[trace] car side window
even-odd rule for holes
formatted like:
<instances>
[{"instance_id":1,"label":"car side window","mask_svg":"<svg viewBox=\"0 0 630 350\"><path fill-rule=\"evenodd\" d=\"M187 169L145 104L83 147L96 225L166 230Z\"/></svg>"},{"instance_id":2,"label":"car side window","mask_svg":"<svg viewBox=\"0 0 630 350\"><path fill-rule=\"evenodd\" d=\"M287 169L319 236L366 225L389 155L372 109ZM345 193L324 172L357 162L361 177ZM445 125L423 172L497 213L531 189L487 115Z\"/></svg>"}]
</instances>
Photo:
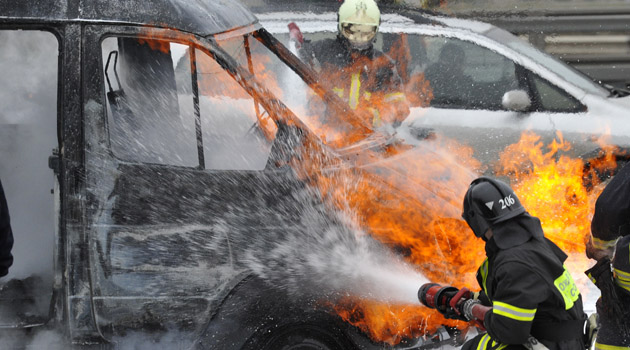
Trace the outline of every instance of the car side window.
<instances>
[{"instance_id":1,"label":"car side window","mask_svg":"<svg viewBox=\"0 0 630 350\"><path fill-rule=\"evenodd\" d=\"M203 134L204 156L206 169L229 170L260 170L264 169L271 152L271 146L276 134L277 127L269 115L216 61L201 50L196 50L197 66L197 79L199 83L199 93L201 121L201 127Z\"/></svg>"},{"instance_id":2,"label":"car side window","mask_svg":"<svg viewBox=\"0 0 630 350\"><path fill-rule=\"evenodd\" d=\"M192 84L190 74L177 74L177 80L175 71L178 61L189 62L185 45L159 40L128 37L109 37L102 41L102 47L110 139L112 151L120 159L129 161L186 166L197 166L199 162L196 139L193 99L189 88Z\"/></svg>"},{"instance_id":3,"label":"car side window","mask_svg":"<svg viewBox=\"0 0 630 350\"><path fill-rule=\"evenodd\" d=\"M198 49L191 50L189 46L164 40L148 39L133 37L109 37L102 42L103 68L111 149L116 157L124 161L205 168L211 170L261 170L265 168L277 127L263 108L208 54Z\"/></svg>"},{"instance_id":4,"label":"car side window","mask_svg":"<svg viewBox=\"0 0 630 350\"><path fill-rule=\"evenodd\" d=\"M578 112L584 110L584 106L578 101L550 83L537 76L532 74L533 78L534 87L538 96L539 102L539 111L556 112Z\"/></svg>"},{"instance_id":5,"label":"car side window","mask_svg":"<svg viewBox=\"0 0 630 350\"><path fill-rule=\"evenodd\" d=\"M432 89L433 97L430 105L446 108L502 110L502 97L507 92L518 88L519 84L516 74L516 65L509 59L493 51L470 42L452 38L436 36L422 36L423 45L426 50L425 78L429 81Z\"/></svg>"}]
</instances>

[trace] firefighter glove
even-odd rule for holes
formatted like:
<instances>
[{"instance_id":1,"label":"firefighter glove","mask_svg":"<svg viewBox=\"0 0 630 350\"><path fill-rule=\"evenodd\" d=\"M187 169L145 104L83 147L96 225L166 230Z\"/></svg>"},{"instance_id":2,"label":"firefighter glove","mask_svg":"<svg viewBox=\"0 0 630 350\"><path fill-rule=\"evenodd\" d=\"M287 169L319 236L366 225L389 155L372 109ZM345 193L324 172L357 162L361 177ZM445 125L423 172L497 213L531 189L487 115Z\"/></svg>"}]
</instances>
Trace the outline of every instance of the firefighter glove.
<instances>
[{"instance_id":1,"label":"firefighter glove","mask_svg":"<svg viewBox=\"0 0 630 350\"><path fill-rule=\"evenodd\" d=\"M612 245L608 242L604 242L598 241L599 243L594 242L592 235L586 243L585 252L587 257L594 260L599 261L606 259L610 260L612 258L614 250L614 240Z\"/></svg>"}]
</instances>

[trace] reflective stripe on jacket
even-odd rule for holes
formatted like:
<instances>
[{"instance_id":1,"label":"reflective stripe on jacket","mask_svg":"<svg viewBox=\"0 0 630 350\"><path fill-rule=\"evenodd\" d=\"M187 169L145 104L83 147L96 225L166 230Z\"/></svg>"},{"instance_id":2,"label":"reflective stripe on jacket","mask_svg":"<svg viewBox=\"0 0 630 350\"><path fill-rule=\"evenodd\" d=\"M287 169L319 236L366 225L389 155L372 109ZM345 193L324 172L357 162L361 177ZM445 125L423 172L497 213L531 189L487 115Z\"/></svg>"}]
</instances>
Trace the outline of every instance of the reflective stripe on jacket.
<instances>
[{"instance_id":1,"label":"reflective stripe on jacket","mask_svg":"<svg viewBox=\"0 0 630 350\"><path fill-rule=\"evenodd\" d=\"M486 245L487 260L482 264L477 273L477 279L484 292L491 301L493 308L485 317L484 325L492 339L502 344L524 344L530 334L552 348L560 348L573 349L569 345L557 347L556 341L541 338L537 333L536 324L555 324L562 325L563 321L583 319L582 301L581 296L570 274L563 265L566 255L554 244L545 238L533 238L525 243L505 249L499 249L492 238ZM576 344L581 335L575 333Z\"/></svg>"}]
</instances>

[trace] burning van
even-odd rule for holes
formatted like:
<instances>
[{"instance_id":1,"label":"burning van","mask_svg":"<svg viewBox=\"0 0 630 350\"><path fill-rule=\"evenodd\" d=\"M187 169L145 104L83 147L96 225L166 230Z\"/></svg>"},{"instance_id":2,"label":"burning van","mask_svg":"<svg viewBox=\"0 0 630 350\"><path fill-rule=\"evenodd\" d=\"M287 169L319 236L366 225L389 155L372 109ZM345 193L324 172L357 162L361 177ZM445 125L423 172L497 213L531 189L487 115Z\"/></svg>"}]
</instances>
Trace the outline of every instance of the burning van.
<instances>
[{"instance_id":1,"label":"burning van","mask_svg":"<svg viewBox=\"0 0 630 350\"><path fill-rule=\"evenodd\" d=\"M453 240L433 236L434 230L449 226L460 227L459 200L474 173L461 162L447 162L457 156L432 145L411 147L372 127L331 92L321 87L312 72L263 28L249 11L235 1L135 1L44 0L19 2L1 0L0 5L0 82L0 176L7 195L16 242L12 272L0 282L0 326L3 334L33 334L39 328L58 332L60 341L82 346L112 346L143 340L169 348L230 349L273 349L298 345L315 349L377 348L415 338L415 344L433 341L417 338L432 328L414 296L422 280L413 280L410 298L394 298L402 310L414 318L395 329L386 321L380 327L364 327L340 318L375 304L359 304L376 296L358 270L382 260L381 266L399 266L413 276L424 275L447 283L460 274L451 266L411 251L414 244L437 248L465 246L467 234ZM424 260L425 265L410 269L400 256ZM416 233L411 243L391 233L397 229ZM376 266L368 272L382 279L393 277ZM7 345L25 347L27 342Z\"/></svg>"},{"instance_id":2,"label":"burning van","mask_svg":"<svg viewBox=\"0 0 630 350\"><path fill-rule=\"evenodd\" d=\"M60 336L57 341L84 347L114 348L144 342L163 348L226 349L275 349L300 347L310 349L430 348L440 341L459 341L468 325L449 321L421 305L417 299L418 288L427 281L474 288L474 271L483 258L483 250L461 218L461 198L481 167L470 147L425 133L412 146L397 138L390 128L374 128L369 115L351 109L336 93L319 84L320 77L270 34L247 9L235 1L167 0L147 2L137 1L44 0L20 2L0 0L0 158L0 177L6 193L15 239L13 267L0 283L0 346L25 348L29 341L11 336L18 331L33 339L39 328ZM541 172L524 173L540 188L564 190L558 197L567 201L556 231L547 231L579 253L580 240L563 236L582 237L593 191L582 193L583 163L562 168L579 170L576 188L550 182L569 178L565 175L536 178ZM563 161L562 157L544 156L543 161ZM523 188L523 201L536 191Z\"/></svg>"}]
</instances>

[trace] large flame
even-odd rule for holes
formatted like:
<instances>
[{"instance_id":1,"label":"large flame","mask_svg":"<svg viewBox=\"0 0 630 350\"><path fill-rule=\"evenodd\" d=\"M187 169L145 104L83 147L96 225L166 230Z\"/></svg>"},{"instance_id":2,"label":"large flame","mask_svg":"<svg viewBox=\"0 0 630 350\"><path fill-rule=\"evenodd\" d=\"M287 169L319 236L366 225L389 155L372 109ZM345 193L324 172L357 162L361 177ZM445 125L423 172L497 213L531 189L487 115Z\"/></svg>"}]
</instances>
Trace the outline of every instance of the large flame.
<instances>
[{"instance_id":1,"label":"large flame","mask_svg":"<svg viewBox=\"0 0 630 350\"><path fill-rule=\"evenodd\" d=\"M440 138L427 143L434 146L430 153L425 148L410 150L400 146L393 146L380 152L364 151L362 155L353 159L353 168L313 176L314 168L309 169L307 177L337 209L353 211L362 227L374 237L395 250L433 282L479 289L473 275L485 255L482 241L476 239L465 223L459 217L463 195L470 181L470 171L481 168L470 148L453 141ZM506 178L531 214L540 218L546 235L570 255L569 267L575 277L587 268L588 260L584 254L584 242L590 231L590 220L596 198L603 188L599 174L616 167L611 147L604 146L600 162L586 165L582 159L569 157L570 144L559 134L547 148L536 134L525 132L519 141L504 150L494 171L495 175ZM433 331L442 324L464 327L468 325L447 320L435 312L417 305L395 305L382 302L348 297L334 308L340 317L363 330L375 340L395 344L404 338ZM419 75L415 80L408 78L406 83L415 87L406 89L407 95L415 105L425 105L431 98L430 84ZM337 81L341 74L337 71L325 81ZM370 105L379 107L380 100L370 100Z\"/></svg>"},{"instance_id":2,"label":"large flame","mask_svg":"<svg viewBox=\"0 0 630 350\"><path fill-rule=\"evenodd\" d=\"M509 177L513 187L524 205L530 213L540 219L546 236L553 241L571 257L567 264L575 277L583 277L583 272L588 268L589 262L584 253L585 243L590 233L590 224L596 200L604 186L602 179L617 166L615 158L616 147L606 145L605 140L600 140L601 152L600 157L586 165L582 159L562 155L571 150L571 145L563 139L562 134L558 132L555 140L545 148L539 136L530 132L525 132L517 143L505 148L495 174ZM589 291L582 278L581 288L583 293Z\"/></svg>"},{"instance_id":3,"label":"large flame","mask_svg":"<svg viewBox=\"0 0 630 350\"><path fill-rule=\"evenodd\" d=\"M506 148L495 171L498 176L506 176L511 179L512 186L527 209L531 214L540 218L546 235L567 252L583 253L585 240L590 232L590 219L593 212L595 200L601 191L599 178L595 175L591 177L588 190L585 180L585 165L583 160L560 154L570 150L570 144L564 140L559 132L556 139L548 146L548 152L544 150L543 143L538 135L526 131L517 143ZM614 158L603 158L608 161L596 165L592 172L604 168L612 168L616 166Z\"/></svg>"},{"instance_id":4,"label":"large flame","mask_svg":"<svg viewBox=\"0 0 630 350\"><path fill-rule=\"evenodd\" d=\"M531 214L540 218L546 235L572 257L569 267L578 278L587 267L588 261L584 254L584 243L590 232L590 223L595 201L604 186L599 175L616 167L612 147L605 147L599 162L593 162L586 167L583 160L559 154L570 150L570 144L564 141L560 133L546 149L538 136L530 132L524 132L519 142L506 148L495 171L496 175L507 177L524 205ZM481 256L473 255L483 251L478 241L466 240L463 236L472 237L461 221L440 219L440 212L430 212L436 215L432 226L424 227L423 237L432 237L439 244L428 244L424 241L415 241L419 236L418 227L404 222L410 211L422 208L406 207L399 211L397 207L378 208L385 216L393 214L393 218L382 219L377 226L373 220L368 222L368 230L385 243L403 247L407 258L432 280L470 286L472 281L461 278L473 272ZM409 309L370 302L356 301L351 312L346 308L338 308L337 312L345 319L365 330L376 340L390 342L410 334L410 330L420 327L428 332L440 324L449 324L440 317L428 318L419 323L418 318L408 317ZM414 167L422 164L426 167L433 166L419 160L418 164L404 163L413 172ZM412 306L413 311L426 318L427 313ZM440 177L433 177L436 186L440 186ZM383 223L389 224L389 231L384 229ZM448 249L444 249L445 244L449 244Z\"/></svg>"}]
</instances>

